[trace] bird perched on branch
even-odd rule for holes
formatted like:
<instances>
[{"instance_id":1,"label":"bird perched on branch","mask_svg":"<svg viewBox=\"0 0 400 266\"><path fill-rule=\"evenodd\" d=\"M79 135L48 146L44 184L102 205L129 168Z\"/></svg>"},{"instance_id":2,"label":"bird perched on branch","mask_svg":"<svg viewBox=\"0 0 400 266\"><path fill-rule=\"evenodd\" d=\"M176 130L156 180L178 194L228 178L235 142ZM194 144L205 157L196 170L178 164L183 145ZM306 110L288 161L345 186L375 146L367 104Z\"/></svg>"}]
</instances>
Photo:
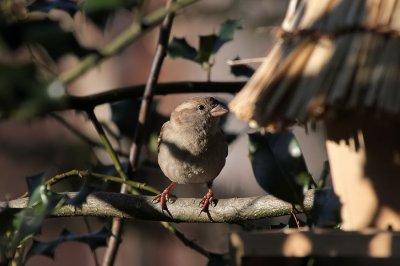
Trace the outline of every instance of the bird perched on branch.
<instances>
[{"instance_id":1,"label":"bird perched on branch","mask_svg":"<svg viewBox=\"0 0 400 266\"><path fill-rule=\"evenodd\" d=\"M209 206L213 201L212 183L224 166L228 151L228 147L225 141L224 135L219 126L219 118L228 112L227 108L215 99L211 97L195 97L180 104L172 113L170 119L162 126L158 141L158 162L160 167L163 172L172 182L163 192L155 197L153 201L160 202L162 209L167 209L166 203L170 196L170 191L178 184L207 184L208 188L208 192L203 198L200 203L201 209L200 213L204 211L208 211Z\"/></svg>"}]
</instances>

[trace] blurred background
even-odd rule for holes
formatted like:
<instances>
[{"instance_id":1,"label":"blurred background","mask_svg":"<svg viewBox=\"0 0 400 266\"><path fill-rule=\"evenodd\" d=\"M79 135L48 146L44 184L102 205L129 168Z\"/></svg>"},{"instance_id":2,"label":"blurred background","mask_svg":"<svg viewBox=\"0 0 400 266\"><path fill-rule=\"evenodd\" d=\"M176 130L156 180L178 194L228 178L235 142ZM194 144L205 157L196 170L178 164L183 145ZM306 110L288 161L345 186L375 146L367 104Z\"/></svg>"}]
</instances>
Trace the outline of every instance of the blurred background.
<instances>
[{"instance_id":1,"label":"blurred background","mask_svg":"<svg viewBox=\"0 0 400 266\"><path fill-rule=\"evenodd\" d=\"M33 119L28 122L11 119L0 121L0 165L1 173L0 200L14 199L26 192L25 177L45 172L48 177L61 172L73 169L85 169L94 156L99 163L106 165L111 163L104 151L87 144L60 123L60 118L99 143L97 134L91 124L81 112L65 111L54 117L49 116ZM211 76L211 81L234 81L247 79L232 76L227 61L236 57L245 58L263 57L269 50L274 40L272 31L274 26L279 26L284 16L289 1L267 0L203 0L185 9L176 16L171 33L172 37L185 37L192 46L197 46L198 36L216 32L221 23L229 19L239 20L244 28L235 33L234 40L223 46L217 55ZM122 242L115 265L206 265L207 259L184 245L156 222L125 220ZM146 83L158 38L158 30L153 30L119 54L104 62L80 78L69 87L68 92L73 95L83 96L116 88ZM244 197L266 194L255 181L247 155L247 125L229 115L224 126L226 133L237 135L230 145L226 166L214 183L214 192L217 198ZM104 29L100 29L78 12L70 19L65 19L75 30L76 37L81 44L89 48L101 48L130 25L135 18L135 13L124 9L119 11L105 23ZM123 153L128 154L138 109L130 102L118 102L112 107L107 103L94 109L102 123L113 132L124 137L113 142ZM219 253L228 252L228 233L236 227L225 224L176 224L178 228L188 237L213 252ZM27 265L96 265L96 261L87 245L71 242L60 245L56 252L54 260L43 256L33 256ZM39 240L51 240L65 228L78 234L100 229L105 220L94 218L75 218L46 220ZM159 82L182 81L206 81L206 73L198 64L180 59L168 58L164 62ZM155 115L153 131L149 138L150 143L156 137L160 126L178 104L194 94L156 96L153 111ZM159 189L163 189L169 182L157 167L155 156L151 154L151 148L144 148L138 178ZM206 187L194 185L177 186L175 193L178 197L200 197L206 192ZM57 74L75 66L79 59L72 54L59 58L56 62ZM74 191L80 187L72 181L61 184L58 188L64 191ZM165 1L146 1L146 10L152 10L165 4ZM232 99L233 95L220 93L213 96L227 103ZM321 173L322 163L310 170L313 175ZM101 262L105 248L97 248L96 255ZM312 148L305 156L320 158L321 154L314 152ZM61 13L54 12L51 16L62 17ZM299 135L305 135L303 129L297 129Z\"/></svg>"}]
</instances>

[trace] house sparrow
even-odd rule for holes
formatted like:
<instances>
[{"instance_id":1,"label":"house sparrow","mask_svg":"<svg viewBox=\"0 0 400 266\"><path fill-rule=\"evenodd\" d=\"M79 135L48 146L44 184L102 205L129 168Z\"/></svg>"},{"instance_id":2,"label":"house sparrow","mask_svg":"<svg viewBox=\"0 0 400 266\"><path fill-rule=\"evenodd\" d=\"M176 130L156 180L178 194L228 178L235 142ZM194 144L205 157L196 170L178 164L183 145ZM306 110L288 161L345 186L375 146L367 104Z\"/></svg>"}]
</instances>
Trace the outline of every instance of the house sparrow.
<instances>
[{"instance_id":1,"label":"house sparrow","mask_svg":"<svg viewBox=\"0 0 400 266\"><path fill-rule=\"evenodd\" d=\"M167 209L166 202L170 196L170 191L178 184L190 184L205 183L208 187L208 192L202 199L200 203L201 209L200 213L208 210L209 205L213 200L212 183L224 166L228 151L228 147L225 141L224 135L219 126L219 118L228 112L227 108L212 97L195 97L180 104L172 113L170 119L162 126L158 140L158 162L160 167L163 172L172 182L163 192L155 197L153 201L160 202L162 209Z\"/></svg>"}]
</instances>

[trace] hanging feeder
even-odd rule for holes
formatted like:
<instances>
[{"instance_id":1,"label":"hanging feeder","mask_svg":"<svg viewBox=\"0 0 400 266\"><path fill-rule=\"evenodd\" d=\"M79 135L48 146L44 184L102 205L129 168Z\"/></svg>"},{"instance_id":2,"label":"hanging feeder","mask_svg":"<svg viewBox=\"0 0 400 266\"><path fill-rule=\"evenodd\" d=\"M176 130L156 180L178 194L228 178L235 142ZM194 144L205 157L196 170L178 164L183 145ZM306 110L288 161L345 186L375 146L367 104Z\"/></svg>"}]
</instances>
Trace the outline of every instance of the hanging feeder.
<instances>
[{"instance_id":1,"label":"hanging feeder","mask_svg":"<svg viewBox=\"0 0 400 266\"><path fill-rule=\"evenodd\" d=\"M351 230L369 227L385 228L390 227L400 231L400 128L400 1L378 0L357 0L353 1L339 0L308 0L300 1L292 0L281 28L277 31L277 41L259 68L243 89L239 92L230 104L231 111L238 117L246 121L252 126L272 131L279 131L297 123L304 124L315 121L322 121L326 126L327 137L326 146L331 166L333 186L342 203L342 228Z\"/></svg>"}]
</instances>

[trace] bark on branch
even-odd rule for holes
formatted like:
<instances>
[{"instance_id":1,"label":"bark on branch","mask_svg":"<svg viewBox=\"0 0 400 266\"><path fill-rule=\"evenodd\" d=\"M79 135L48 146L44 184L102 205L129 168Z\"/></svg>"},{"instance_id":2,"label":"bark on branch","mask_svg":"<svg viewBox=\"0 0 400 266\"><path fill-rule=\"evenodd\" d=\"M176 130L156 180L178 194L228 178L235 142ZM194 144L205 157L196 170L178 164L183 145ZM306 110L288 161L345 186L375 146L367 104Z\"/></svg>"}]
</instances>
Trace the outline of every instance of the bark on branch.
<instances>
[{"instance_id":1,"label":"bark on branch","mask_svg":"<svg viewBox=\"0 0 400 266\"><path fill-rule=\"evenodd\" d=\"M211 222L224 223L243 223L244 221L264 218L269 217L276 217L290 214L291 205L270 195L257 197L220 199L215 206L211 206L208 214L204 213L199 215L200 210L199 205L200 199L188 198L178 198L173 202L168 203L168 211L162 211L160 205L152 202L153 197L147 196L135 196L117 193L105 192L96 192L87 197L87 201L80 207L75 207L70 205L64 206L54 211L53 216L58 217L86 216L109 217L114 217L128 219L139 219L157 221L203 223ZM15 209L26 208L28 200L27 197L8 201L8 207ZM307 212L312 209L314 200L314 191L310 190L306 194L304 201L304 206ZM0 202L0 207L5 207L7 202ZM68 195L72 197L77 193L69 192Z\"/></svg>"},{"instance_id":2,"label":"bark on branch","mask_svg":"<svg viewBox=\"0 0 400 266\"><path fill-rule=\"evenodd\" d=\"M137 85L128 87L113 89L108 91L86 96L76 96L68 95L65 99L66 104L63 104L58 106L54 106L52 111L61 111L71 109L82 110L86 110L102 104L115 102L126 99L139 98L143 96L145 85ZM154 95L163 95L177 93L232 93L232 94L237 92L244 86L245 82L241 81L233 82L193 82L186 81L182 82L159 83L155 85Z\"/></svg>"}]
</instances>

